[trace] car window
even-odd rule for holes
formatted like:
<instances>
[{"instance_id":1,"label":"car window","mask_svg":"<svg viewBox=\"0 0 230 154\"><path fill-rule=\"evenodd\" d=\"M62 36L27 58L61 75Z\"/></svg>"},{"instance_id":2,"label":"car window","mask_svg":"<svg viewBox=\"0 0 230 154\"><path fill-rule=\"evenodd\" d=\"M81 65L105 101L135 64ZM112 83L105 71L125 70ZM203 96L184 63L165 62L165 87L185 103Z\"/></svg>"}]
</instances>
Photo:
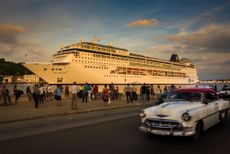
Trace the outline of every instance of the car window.
<instances>
[{"instance_id":1,"label":"car window","mask_svg":"<svg viewBox=\"0 0 230 154\"><path fill-rule=\"evenodd\" d=\"M205 95L205 99L209 102L210 102L214 101L218 99L217 95L214 93L206 93Z\"/></svg>"},{"instance_id":2,"label":"car window","mask_svg":"<svg viewBox=\"0 0 230 154\"><path fill-rule=\"evenodd\" d=\"M193 102L197 101L201 101L201 95L200 93L192 92L174 92L170 93L167 99L177 99L182 100L193 101Z\"/></svg>"}]
</instances>

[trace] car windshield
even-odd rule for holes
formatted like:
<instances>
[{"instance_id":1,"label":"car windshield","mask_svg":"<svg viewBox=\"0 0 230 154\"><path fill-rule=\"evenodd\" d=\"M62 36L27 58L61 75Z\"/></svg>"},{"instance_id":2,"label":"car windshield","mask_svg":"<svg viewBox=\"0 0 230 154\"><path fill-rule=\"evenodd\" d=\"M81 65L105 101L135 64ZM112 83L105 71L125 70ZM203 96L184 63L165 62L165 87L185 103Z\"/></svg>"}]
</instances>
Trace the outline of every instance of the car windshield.
<instances>
[{"instance_id":1,"label":"car windshield","mask_svg":"<svg viewBox=\"0 0 230 154\"><path fill-rule=\"evenodd\" d=\"M176 91L169 93L169 94L167 98L167 100L183 100L190 101L194 102L201 101L201 94L196 92L177 92Z\"/></svg>"}]
</instances>

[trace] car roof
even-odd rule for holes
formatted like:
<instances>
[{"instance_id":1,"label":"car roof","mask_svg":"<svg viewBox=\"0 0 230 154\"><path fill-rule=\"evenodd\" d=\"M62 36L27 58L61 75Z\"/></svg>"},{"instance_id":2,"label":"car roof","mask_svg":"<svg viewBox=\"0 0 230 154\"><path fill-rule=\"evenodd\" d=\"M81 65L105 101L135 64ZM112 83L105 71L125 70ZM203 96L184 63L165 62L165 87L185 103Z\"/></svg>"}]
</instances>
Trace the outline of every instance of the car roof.
<instances>
[{"instance_id":1,"label":"car roof","mask_svg":"<svg viewBox=\"0 0 230 154\"><path fill-rule=\"evenodd\" d=\"M216 91L210 88L178 88L180 89L175 89L176 92L196 92L203 93L212 92L216 93Z\"/></svg>"}]
</instances>

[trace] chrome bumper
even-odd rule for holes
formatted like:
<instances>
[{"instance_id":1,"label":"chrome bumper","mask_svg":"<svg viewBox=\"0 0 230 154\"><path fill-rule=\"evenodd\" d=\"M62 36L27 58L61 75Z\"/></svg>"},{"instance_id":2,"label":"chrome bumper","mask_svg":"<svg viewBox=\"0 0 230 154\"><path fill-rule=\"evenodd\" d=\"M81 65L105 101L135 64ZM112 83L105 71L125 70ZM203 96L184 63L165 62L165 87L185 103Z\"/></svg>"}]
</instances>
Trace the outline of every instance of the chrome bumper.
<instances>
[{"instance_id":1,"label":"chrome bumper","mask_svg":"<svg viewBox=\"0 0 230 154\"><path fill-rule=\"evenodd\" d=\"M169 130L159 129L155 129L143 126L140 126L139 129L144 132L154 134L166 136L191 136L195 135L195 130L191 129L193 128L188 128L180 130L172 130L174 129Z\"/></svg>"}]
</instances>

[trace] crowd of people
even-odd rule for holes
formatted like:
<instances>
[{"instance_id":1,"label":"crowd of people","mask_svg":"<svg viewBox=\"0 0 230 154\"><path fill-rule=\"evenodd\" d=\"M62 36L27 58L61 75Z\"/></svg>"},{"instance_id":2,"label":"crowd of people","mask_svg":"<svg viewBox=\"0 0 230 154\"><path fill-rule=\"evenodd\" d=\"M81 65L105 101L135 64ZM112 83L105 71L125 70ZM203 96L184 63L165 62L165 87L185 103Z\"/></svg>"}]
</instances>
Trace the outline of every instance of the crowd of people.
<instances>
[{"instance_id":1,"label":"crowd of people","mask_svg":"<svg viewBox=\"0 0 230 154\"><path fill-rule=\"evenodd\" d=\"M144 83L137 91L139 86L135 85L127 84L120 92L119 86L112 83L107 85L104 85L100 94L98 85L85 83L85 84L79 85L75 82L71 85L59 85L53 86L45 84L41 84L29 85L26 88L25 93L28 98L28 102L34 103L35 108L39 108L39 104L43 104L45 102L55 101L57 106L62 106L62 97L71 100L71 110L78 110L77 102L87 103L100 98L107 104L109 104L113 101L121 99L125 96L127 103L133 103L138 100L142 103L151 102L154 95L156 96L170 89L175 88L175 86L173 85L169 87L165 86L162 90L160 85L148 85ZM0 85L0 90L4 105L12 103L11 97L6 85ZM13 90L13 94L15 99L14 102L17 103L20 97L24 94L23 90L18 89L17 85L14 85Z\"/></svg>"}]
</instances>

